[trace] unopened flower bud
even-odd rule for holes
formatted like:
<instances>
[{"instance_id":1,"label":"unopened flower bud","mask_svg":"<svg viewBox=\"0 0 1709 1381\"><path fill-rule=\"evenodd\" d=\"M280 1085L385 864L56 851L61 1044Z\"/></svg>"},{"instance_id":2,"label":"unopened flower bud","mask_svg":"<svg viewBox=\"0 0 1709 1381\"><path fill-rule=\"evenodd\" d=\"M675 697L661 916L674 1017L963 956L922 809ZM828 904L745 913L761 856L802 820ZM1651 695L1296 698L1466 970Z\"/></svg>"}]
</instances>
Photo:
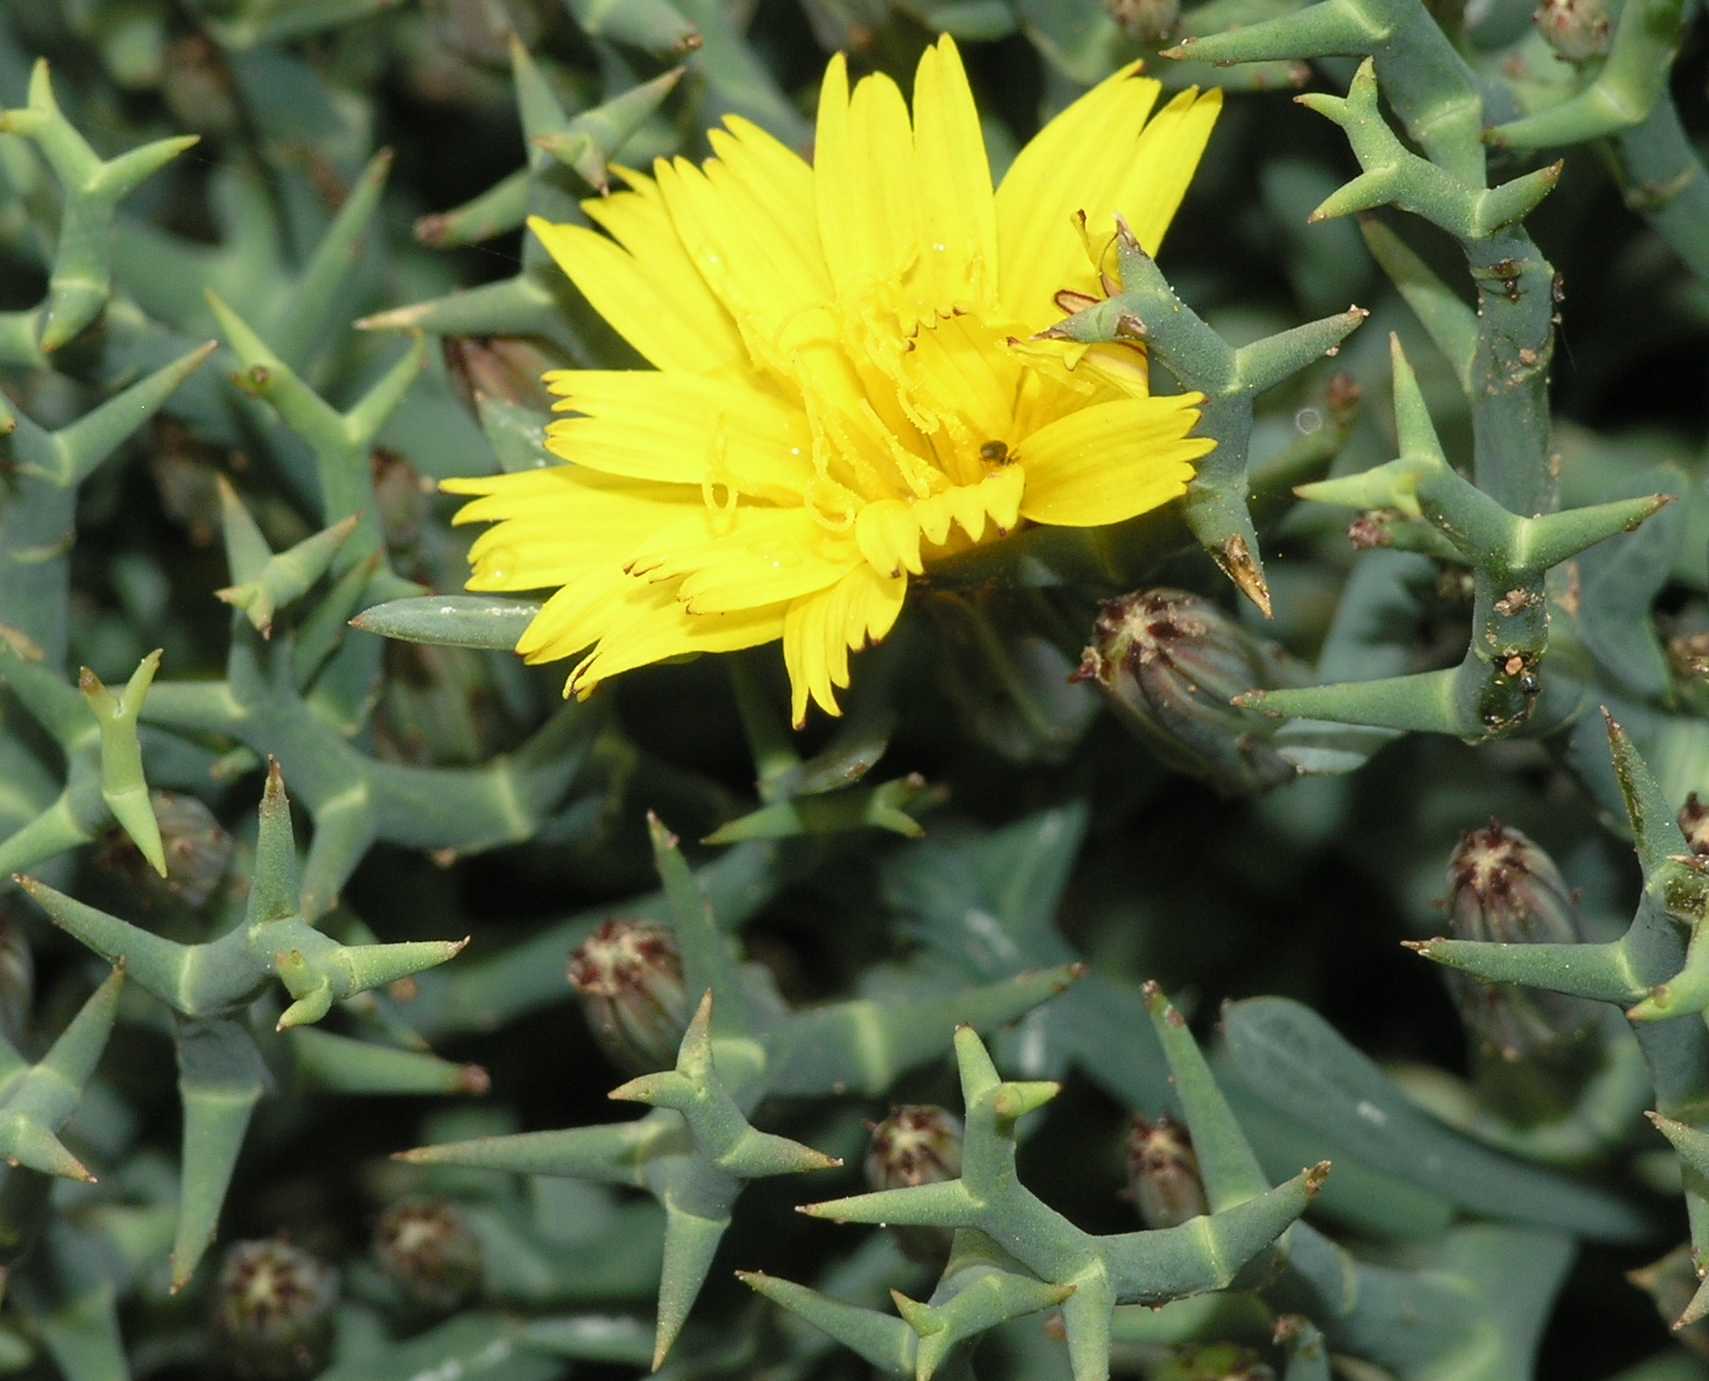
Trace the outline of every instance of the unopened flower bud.
<instances>
[{"instance_id":1,"label":"unopened flower bud","mask_svg":"<svg viewBox=\"0 0 1709 1381\"><path fill-rule=\"evenodd\" d=\"M149 798L160 832L167 872L164 879L157 875L125 833L115 829L104 842L99 861L131 887L151 896L165 895L194 910L205 904L226 874L235 844L209 808L193 795L151 789Z\"/></svg>"},{"instance_id":2,"label":"unopened flower bud","mask_svg":"<svg viewBox=\"0 0 1709 1381\"><path fill-rule=\"evenodd\" d=\"M446 337L441 340L448 377L462 400L472 411L482 397L518 404L543 412L551 409L554 399L541 381L544 374L555 367L558 362L525 339L504 337Z\"/></svg>"},{"instance_id":3,"label":"unopened flower bud","mask_svg":"<svg viewBox=\"0 0 1709 1381\"><path fill-rule=\"evenodd\" d=\"M615 919L606 921L570 955L566 975L580 996L593 1034L610 1059L621 1068L638 1074L670 1067L693 1013L693 1003L685 985L681 957L669 929L644 920Z\"/></svg>"},{"instance_id":4,"label":"unopened flower bud","mask_svg":"<svg viewBox=\"0 0 1709 1381\"><path fill-rule=\"evenodd\" d=\"M1127 36L1146 44L1160 45L1174 35L1180 16L1180 0L1105 0L1106 8Z\"/></svg>"},{"instance_id":5,"label":"unopened flower bud","mask_svg":"<svg viewBox=\"0 0 1709 1381\"><path fill-rule=\"evenodd\" d=\"M432 481L425 481L420 473L399 453L383 448L375 448L369 456L375 507L387 547L406 561L413 557L430 514L430 494L434 486Z\"/></svg>"},{"instance_id":6,"label":"unopened flower bud","mask_svg":"<svg viewBox=\"0 0 1709 1381\"><path fill-rule=\"evenodd\" d=\"M34 971L33 956L22 917L0 897L0 1033L15 1046L23 1046L28 1029L34 995Z\"/></svg>"},{"instance_id":7,"label":"unopened flower bud","mask_svg":"<svg viewBox=\"0 0 1709 1381\"><path fill-rule=\"evenodd\" d=\"M1152 1381L1275 1381L1275 1373L1252 1348L1232 1343L1191 1344L1175 1349L1168 1361L1150 1373Z\"/></svg>"},{"instance_id":8,"label":"unopened flower bud","mask_svg":"<svg viewBox=\"0 0 1709 1381\"><path fill-rule=\"evenodd\" d=\"M1674 690L1683 711L1709 717L1709 632L1698 631L1676 634L1667 639L1666 650L1674 682Z\"/></svg>"},{"instance_id":9,"label":"unopened flower bud","mask_svg":"<svg viewBox=\"0 0 1709 1381\"><path fill-rule=\"evenodd\" d=\"M213 1326L226 1372L245 1381L303 1381L322 1372L329 1360L333 1338L333 1312L338 1296L337 1272L316 1258L280 1238L236 1242L225 1255L215 1289Z\"/></svg>"},{"instance_id":10,"label":"unopened flower bud","mask_svg":"<svg viewBox=\"0 0 1709 1381\"><path fill-rule=\"evenodd\" d=\"M383 1271L418 1303L437 1312L458 1308L479 1286L482 1274L482 1249L463 1212L445 1199L425 1199L400 1202L385 1209L376 1225L373 1252Z\"/></svg>"},{"instance_id":11,"label":"unopened flower bud","mask_svg":"<svg viewBox=\"0 0 1709 1381\"><path fill-rule=\"evenodd\" d=\"M1128 1191L1146 1228L1171 1228L1210 1211L1188 1129L1165 1113L1153 1121L1137 1114L1131 1124L1127 1141Z\"/></svg>"},{"instance_id":12,"label":"unopened flower bud","mask_svg":"<svg viewBox=\"0 0 1709 1381\"><path fill-rule=\"evenodd\" d=\"M1605 0L1542 0L1533 16L1534 23L1543 38L1559 57L1567 61L1580 62L1603 55L1608 50L1610 38L1610 22Z\"/></svg>"},{"instance_id":13,"label":"unopened flower bud","mask_svg":"<svg viewBox=\"0 0 1709 1381\"><path fill-rule=\"evenodd\" d=\"M1171 767L1205 781L1224 795L1254 794L1291 780L1298 770L1267 741L1281 722L1231 704L1243 692L1303 681L1301 669L1278 644L1248 632L1213 603L1189 592L1160 588L1130 594L1103 605L1075 679L1095 681L1126 726Z\"/></svg>"},{"instance_id":14,"label":"unopened flower bud","mask_svg":"<svg viewBox=\"0 0 1709 1381\"><path fill-rule=\"evenodd\" d=\"M1696 792L1691 792L1678 816L1679 825L1692 852L1699 856L1709 856L1709 807L1703 803Z\"/></svg>"},{"instance_id":15,"label":"unopened flower bud","mask_svg":"<svg viewBox=\"0 0 1709 1381\"><path fill-rule=\"evenodd\" d=\"M895 1107L885 1119L869 1126L870 1142L863 1166L867 1184L874 1190L912 1187L956 1179L961 1175L963 1126L959 1118L937 1105L904 1105ZM941 1263L948 1256L952 1234L948 1229L898 1225L892 1229L903 1252L916 1261Z\"/></svg>"},{"instance_id":16,"label":"unopened flower bud","mask_svg":"<svg viewBox=\"0 0 1709 1381\"><path fill-rule=\"evenodd\" d=\"M1521 832L1493 819L1487 827L1464 833L1449 862L1447 907L1450 931L1457 939L1507 943L1574 943L1583 935L1573 896L1547 853ZM1454 975L1452 981L1468 1028L1503 1060L1518 1061L1558 1050L1582 1037L1593 1019L1593 1011L1584 1000L1518 985L1488 984Z\"/></svg>"}]
</instances>

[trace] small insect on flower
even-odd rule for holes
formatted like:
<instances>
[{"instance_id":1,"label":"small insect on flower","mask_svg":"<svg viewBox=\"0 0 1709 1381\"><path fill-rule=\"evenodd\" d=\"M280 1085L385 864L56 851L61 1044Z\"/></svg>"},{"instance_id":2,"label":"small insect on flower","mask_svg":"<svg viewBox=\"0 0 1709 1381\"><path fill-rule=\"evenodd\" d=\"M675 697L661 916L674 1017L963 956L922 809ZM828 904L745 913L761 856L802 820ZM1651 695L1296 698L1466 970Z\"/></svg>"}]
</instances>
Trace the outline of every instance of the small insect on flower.
<instances>
[{"instance_id":1,"label":"small insect on flower","mask_svg":"<svg viewBox=\"0 0 1709 1381\"><path fill-rule=\"evenodd\" d=\"M566 464L444 484L473 498L456 521L495 523L473 544L471 590L555 590L516 645L531 663L577 656L564 692L585 695L616 674L686 653L731 651L781 640L797 726L811 701L833 715L850 677L850 652L887 635L900 613L911 574L1026 522L1083 527L1116 523L1179 498L1213 441L1191 436L1203 395L1151 396L1142 343L1086 345L1037 337L1062 316L1061 295L1093 300L1114 284L1111 245L1118 215L1154 254L1192 177L1220 108L1220 92L1183 91L1152 117L1162 86L1126 66L1050 121L993 189L978 114L955 43L944 37L920 58L911 113L898 86L883 74L850 85L843 56L833 57L822 84L813 163L735 115L709 134L715 158L657 160L650 175L618 169L628 189L583 205L600 230L534 219L529 225L584 296L654 368L556 371L545 378L565 415L548 428L547 448Z\"/></svg>"}]
</instances>

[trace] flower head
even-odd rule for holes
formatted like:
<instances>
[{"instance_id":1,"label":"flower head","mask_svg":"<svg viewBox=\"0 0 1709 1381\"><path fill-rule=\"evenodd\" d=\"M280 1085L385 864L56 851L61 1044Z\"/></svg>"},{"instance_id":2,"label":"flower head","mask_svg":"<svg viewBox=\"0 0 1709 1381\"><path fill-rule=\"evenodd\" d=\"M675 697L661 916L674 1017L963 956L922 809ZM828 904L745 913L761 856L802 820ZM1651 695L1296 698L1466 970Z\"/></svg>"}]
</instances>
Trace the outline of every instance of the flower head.
<instances>
[{"instance_id":1,"label":"flower head","mask_svg":"<svg viewBox=\"0 0 1709 1381\"><path fill-rule=\"evenodd\" d=\"M606 677L672 656L782 642L798 725L810 699L834 715L852 651L887 634L899 614L910 574L1022 522L1095 527L1132 517L1180 496L1211 440L1190 437L1201 395L1150 397L1144 352L1133 344L1081 345L1033 338L1106 281L1098 265L1122 215L1148 252L1156 252L1220 110L1220 92L1183 92L1152 118L1161 86L1126 67L1047 124L993 190L977 112L956 47L946 36L923 54L911 109L889 77L870 75L850 89L843 57L833 57L822 83L813 164L737 116L711 132L712 160L657 160L651 176L619 170L628 190L583 204L598 228L533 220L530 227L588 300L653 368L561 371L545 376L565 415L549 427L547 448L567 465L445 484L475 498L457 520L496 522L473 546L471 590L556 589L517 645L530 662L580 655L565 690L584 695Z\"/></svg>"}]
</instances>

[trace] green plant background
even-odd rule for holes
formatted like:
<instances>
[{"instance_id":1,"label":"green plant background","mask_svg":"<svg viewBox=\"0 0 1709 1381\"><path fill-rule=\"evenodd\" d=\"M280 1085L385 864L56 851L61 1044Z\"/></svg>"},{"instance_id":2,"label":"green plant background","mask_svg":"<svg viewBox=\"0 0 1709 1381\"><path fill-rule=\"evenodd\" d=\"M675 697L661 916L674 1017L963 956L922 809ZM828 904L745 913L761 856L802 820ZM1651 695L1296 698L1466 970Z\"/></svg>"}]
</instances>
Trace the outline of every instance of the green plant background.
<instances>
[{"instance_id":1,"label":"green plant background","mask_svg":"<svg viewBox=\"0 0 1709 1381\"><path fill-rule=\"evenodd\" d=\"M1598 54L1557 58L1520 0L1428 7L1419 0L1224 0L1118 20L1096 0L17 0L0 12L0 868L0 1002L0 1372L38 1377L333 1376L682 1377L1256 1377L1492 1381L1709 1376L1693 1259L1709 1263L1709 880L1673 820L1709 782L1709 199L1705 51L1692 0L1585 0L1549 13ZM467 538L433 480L537 463L547 366L634 360L518 227L528 212L568 220L615 163L705 151L703 128L735 110L806 151L825 53L906 79L925 43L946 29L962 43L997 173L1043 119L1132 56L1168 85L1223 83L1226 110L1159 264L1122 245L1120 290L1057 328L1087 342L1144 332L1159 386L1202 388L1217 449L1182 505L1105 532L1025 531L933 573L884 647L858 655L846 719L790 734L777 649L640 670L580 705L509 655L528 601L460 598ZM1289 678L1220 690L1160 758L1069 676L1101 599L1158 584L1197 591L1291 654ZM624 1079L594 1043L564 976L565 955L612 915L670 925L701 1010L670 1072ZM1455 841L1495 815L1540 843L1578 894L1578 944L1437 942ZM329 1353L289 1339L260 1363L211 1327L228 1244L282 1234L339 1271ZM482 1245L481 1283L456 1309L413 1301L369 1252L380 1213L427 1196L452 1203ZM1491 1061L1464 1025L1440 966L1583 998L1572 1060ZM967 1121L962 1179L863 1199L864 1122L900 1102L944 1104ZM1191 1125L1211 1215L1146 1233L1123 1189L1126 1119L1167 1110ZM1305 775L1264 795L1218 791L1244 734ZM941 1278L879 1228L826 1221L956 1228Z\"/></svg>"}]
</instances>

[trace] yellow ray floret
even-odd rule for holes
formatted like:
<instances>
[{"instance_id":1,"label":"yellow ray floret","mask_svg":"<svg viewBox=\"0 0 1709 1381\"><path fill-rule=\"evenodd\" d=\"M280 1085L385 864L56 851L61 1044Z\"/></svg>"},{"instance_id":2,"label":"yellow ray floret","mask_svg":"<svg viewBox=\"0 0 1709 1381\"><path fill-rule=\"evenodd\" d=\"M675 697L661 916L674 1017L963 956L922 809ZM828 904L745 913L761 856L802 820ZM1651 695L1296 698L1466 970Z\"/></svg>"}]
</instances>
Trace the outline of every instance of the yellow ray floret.
<instances>
[{"instance_id":1,"label":"yellow ray floret","mask_svg":"<svg viewBox=\"0 0 1709 1381\"><path fill-rule=\"evenodd\" d=\"M850 679L850 653L890 632L909 584L942 556L1003 535L1023 522L1088 527L1121 521L1179 498L1212 441L1192 436L1202 396L1152 397L1142 350L1032 339L1062 316L1058 293L1099 294L1116 216L1124 217L1146 249L1155 253L1200 159L1220 107L1220 92L1182 92L1158 112L1159 84L1126 67L1046 125L994 189L975 104L955 43L943 37L921 57L910 103L887 76L850 83L843 57L832 58L823 81L812 162L737 116L710 134L714 158L658 160L649 174L620 169L624 189L583 205L595 228L532 220L529 226L585 298L653 368L555 371L546 381L560 402L545 445L561 465L443 484L471 497L456 521L492 523L471 548L471 590L552 590L517 646L530 662L576 657L565 692L585 695L610 676L672 657L781 642L798 726L813 702L832 715Z\"/></svg>"}]
</instances>

